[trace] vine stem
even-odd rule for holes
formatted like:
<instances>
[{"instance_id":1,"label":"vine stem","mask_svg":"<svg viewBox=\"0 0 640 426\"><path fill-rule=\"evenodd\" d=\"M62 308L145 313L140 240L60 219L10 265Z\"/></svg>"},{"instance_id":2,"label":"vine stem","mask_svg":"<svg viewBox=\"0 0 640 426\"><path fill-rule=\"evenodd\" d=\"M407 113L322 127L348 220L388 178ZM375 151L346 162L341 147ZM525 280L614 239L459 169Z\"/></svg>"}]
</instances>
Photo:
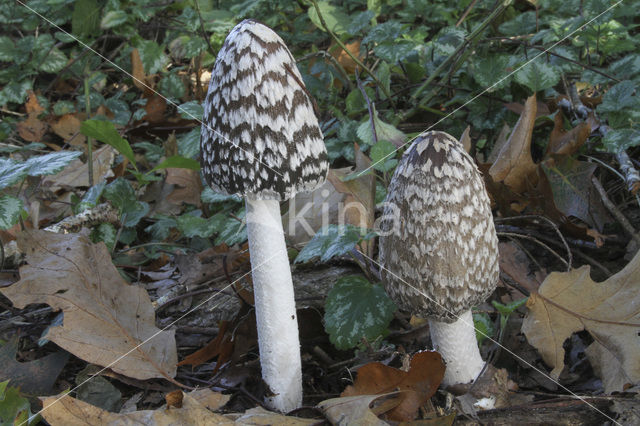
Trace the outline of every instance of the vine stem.
<instances>
[{"instance_id":1,"label":"vine stem","mask_svg":"<svg viewBox=\"0 0 640 426\"><path fill-rule=\"evenodd\" d=\"M89 187L92 187L94 185L93 164L93 159L92 146L93 142L92 138L87 136L87 143L88 171L88 175ZM85 108L87 119L89 119L91 114L90 92L89 83L89 77L85 75L84 83Z\"/></svg>"},{"instance_id":2,"label":"vine stem","mask_svg":"<svg viewBox=\"0 0 640 426\"><path fill-rule=\"evenodd\" d=\"M318 4L316 0L311 0L312 3L316 11L322 26L329 34L333 39L348 56L372 78L384 93L387 98L391 101L391 96L387 89L382 83L368 67L354 55L351 52L345 45L333 32L327 25L321 12Z\"/></svg>"}]
</instances>

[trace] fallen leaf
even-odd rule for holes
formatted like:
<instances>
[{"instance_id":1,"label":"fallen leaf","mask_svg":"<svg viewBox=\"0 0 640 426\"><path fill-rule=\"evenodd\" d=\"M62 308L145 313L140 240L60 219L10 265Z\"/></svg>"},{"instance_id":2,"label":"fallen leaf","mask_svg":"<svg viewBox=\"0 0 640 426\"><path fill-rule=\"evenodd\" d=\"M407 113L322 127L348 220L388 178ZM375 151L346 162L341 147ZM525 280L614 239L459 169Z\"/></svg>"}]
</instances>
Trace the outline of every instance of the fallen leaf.
<instances>
[{"instance_id":1,"label":"fallen leaf","mask_svg":"<svg viewBox=\"0 0 640 426\"><path fill-rule=\"evenodd\" d=\"M167 173L165 181L168 184L176 185L176 188L167 196L167 200L173 204L180 205L186 203L201 207L201 200L202 184L199 171L182 168L166 168Z\"/></svg>"},{"instance_id":2,"label":"fallen leaf","mask_svg":"<svg viewBox=\"0 0 640 426\"><path fill-rule=\"evenodd\" d=\"M568 131L564 130L564 117L561 111L558 111L554 119L554 127L550 135L547 150L547 154L563 154L570 155L578 151L578 150L586 141L591 132L591 127L590 123L586 121L582 122L575 127Z\"/></svg>"},{"instance_id":3,"label":"fallen leaf","mask_svg":"<svg viewBox=\"0 0 640 426\"><path fill-rule=\"evenodd\" d=\"M23 231L17 238L19 249L26 254L27 265L20 267L20 281L9 287L0 290L18 309L33 303L46 303L56 310L64 310L64 322L62 326L51 327L45 337L73 354L86 361L109 368L120 374L142 380L153 378L165 378L170 380L175 376L177 357L174 330L162 331L155 326L155 313L148 295L143 288L125 282L113 264L105 243L92 244L86 236L79 234L56 234L44 231Z\"/></svg>"},{"instance_id":4,"label":"fallen leaf","mask_svg":"<svg viewBox=\"0 0 640 426\"><path fill-rule=\"evenodd\" d=\"M188 395L210 410L215 411L219 409L228 403L231 398L231 395L227 395L215 392L208 388L202 388L204 389L199 389L189 392Z\"/></svg>"},{"instance_id":5,"label":"fallen leaf","mask_svg":"<svg viewBox=\"0 0 640 426\"><path fill-rule=\"evenodd\" d=\"M86 142L86 136L80 133L81 120L77 118L74 114L65 114L56 121L51 124L51 127L54 133L61 137L65 142L75 146L84 146Z\"/></svg>"},{"instance_id":6,"label":"fallen leaf","mask_svg":"<svg viewBox=\"0 0 640 426\"><path fill-rule=\"evenodd\" d=\"M41 415L49 423L55 425L76 426L83 426L89 424L106 424L159 426L180 425L234 425L233 421L223 416L212 412L188 394L183 394L183 404L181 408L171 407L172 408L162 407L156 410L146 410L127 413L112 413L64 394L52 397L42 397L43 409Z\"/></svg>"},{"instance_id":7,"label":"fallen leaf","mask_svg":"<svg viewBox=\"0 0 640 426\"><path fill-rule=\"evenodd\" d=\"M357 396L351 396L329 399L321 402L317 405L323 412L329 421L335 425L375 426L389 425L388 423L380 419L373 413L369 407L373 401L385 395L359 395Z\"/></svg>"},{"instance_id":8,"label":"fallen leaf","mask_svg":"<svg viewBox=\"0 0 640 426\"><path fill-rule=\"evenodd\" d=\"M55 191L61 188L66 188L89 187L88 164L77 158L57 174L45 177L43 181L43 185L49 187L50 190ZM113 176L111 169L113 163L116 155L116 150L107 144L101 148L93 152L93 166L94 184L100 183Z\"/></svg>"},{"instance_id":9,"label":"fallen leaf","mask_svg":"<svg viewBox=\"0 0 640 426\"><path fill-rule=\"evenodd\" d=\"M18 123L17 125L17 129L20 136L23 139L30 142L41 142L42 137L44 136L46 132L48 127L46 123L42 121L37 118L37 113L33 113L28 115L27 119Z\"/></svg>"},{"instance_id":10,"label":"fallen leaf","mask_svg":"<svg viewBox=\"0 0 640 426\"><path fill-rule=\"evenodd\" d=\"M359 369L357 378L353 386L348 386L340 396L369 395L387 393L399 390L398 398L400 403L386 414L387 418L396 421L410 421L416 417L419 407L426 403L436 391L444 376L445 366L440 354L434 351L425 351L415 354L411 359L409 371L407 372L376 362L367 364Z\"/></svg>"},{"instance_id":11,"label":"fallen leaf","mask_svg":"<svg viewBox=\"0 0 640 426\"><path fill-rule=\"evenodd\" d=\"M531 156L531 142L537 109L536 104L536 99L535 94L526 100L524 111L515 126L511 135L497 156L496 160L490 168L489 173L495 182L502 182L517 193L521 193L535 184L537 180L536 167Z\"/></svg>"},{"instance_id":12,"label":"fallen leaf","mask_svg":"<svg viewBox=\"0 0 640 426\"><path fill-rule=\"evenodd\" d=\"M584 266L565 273L554 272L547 277L541 286L538 293L532 293L526 305L529 311L521 327L531 345L537 348L545 362L554 369L550 375L557 379L564 368L564 342L572 333L586 330L595 341L587 348L587 354L597 375L602 379L606 392L622 391L627 384L636 384L640 382L640 344L638 340L638 329L640 325L640 305L632 302L640 299L640 253L638 253L624 269L603 282L597 283L590 278L590 266Z\"/></svg>"},{"instance_id":13,"label":"fallen leaf","mask_svg":"<svg viewBox=\"0 0 640 426\"><path fill-rule=\"evenodd\" d=\"M32 91L28 91L28 99L25 105L25 109L28 115L35 114L36 116L45 111L45 108L40 105L36 94Z\"/></svg>"},{"instance_id":14,"label":"fallen leaf","mask_svg":"<svg viewBox=\"0 0 640 426\"><path fill-rule=\"evenodd\" d=\"M287 416L269 411L261 407L256 407L246 411L243 415L236 419L236 424L243 425L267 425L290 426L300 426L320 423L318 419L309 419Z\"/></svg>"},{"instance_id":15,"label":"fallen leaf","mask_svg":"<svg viewBox=\"0 0 640 426\"><path fill-rule=\"evenodd\" d=\"M227 335L227 330L229 325L229 321L221 321L218 334L215 338L202 348L187 356L176 365L178 366L187 365L196 366L200 365L212 359L217 356L218 360L212 374L215 374L221 365L229 360L233 352L233 335Z\"/></svg>"},{"instance_id":16,"label":"fallen leaf","mask_svg":"<svg viewBox=\"0 0 640 426\"><path fill-rule=\"evenodd\" d=\"M352 74L354 73L357 67L357 63L352 59L350 55L337 44L333 44L333 46L329 48L329 52L337 61L344 69L347 73ZM350 53L357 58L361 60L362 58L360 54L360 43L359 39L354 41L346 44L345 46Z\"/></svg>"},{"instance_id":17,"label":"fallen leaf","mask_svg":"<svg viewBox=\"0 0 640 426\"><path fill-rule=\"evenodd\" d=\"M49 393L58 376L64 367L69 357L68 353L63 351L52 353L36 360L28 362L19 362L15 359L18 348L18 337L14 334L0 349L0 380L11 380L11 385L18 388L24 393L32 395L40 395Z\"/></svg>"},{"instance_id":18,"label":"fallen leaf","mask_svg":"<svg viewBox=\"0 0 640 426\"><path fill-rule=\"evenodd\" d=\"M166 100L162 97L156 94L151 94L153 95L147 97L147 101L145 107L146 114L143 119L151 123L156 123L160 122L164 120L164 114L166 110L167 106Z\"/></svg>"},{"instance_id":19,"label":"fallen leaf","mask_svg":"<svg viewBox=\"0 0 640 426\"><path fill-rule=\"evenodd\" d=\"M535 292L539 287L540 283L546 276L546 272L538 270L534 274L530 274L529 269L530 260L522 249L517 245L512 242L501 242L499 245L499 261L500 269L515 281L531 292Z\"/></svg>"},{"instance_id":20,"label":"fallen leaf","mask_svg":"<svg viewBox=\"0 0 640 426\"><path fill-rule=\"evenodd\" d=\"M131 57L132 70L133 80L135 87L146 92L151 90L149 88L151 85L152 81L150 77L146 75L144 71L144 67L140 57L139 52L137 48L133 48L130 55Z\"/></svg>"}]
</instances>

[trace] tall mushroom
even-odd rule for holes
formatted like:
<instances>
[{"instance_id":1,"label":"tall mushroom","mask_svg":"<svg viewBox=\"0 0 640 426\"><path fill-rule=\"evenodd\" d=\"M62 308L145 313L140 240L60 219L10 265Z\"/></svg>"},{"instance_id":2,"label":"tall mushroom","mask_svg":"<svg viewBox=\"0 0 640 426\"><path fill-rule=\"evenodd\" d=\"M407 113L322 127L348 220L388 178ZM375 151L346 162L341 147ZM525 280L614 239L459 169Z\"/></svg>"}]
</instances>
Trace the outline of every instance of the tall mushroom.
<instances>
[{"instance_id":1,"label":"tall mushroom","mask_svg":"<svg viewBox=\"0 0 640 426\"><path fill-rule=\"evenodd\" d=\"M244 20L230 32L217 56L204 106L204 118L201 137L201 163L205 180L214 190L227 194L236 194L245 196L247 229L251 262L262 377L273 393L266 401L271 408L285 412L301 406L302 388L300 348L292 279L282 225L279 202L290 198L299 191L311 191L325 181L328 170L328 162L322 134L309 97L293 57L281 38L267 26L253 20Z\"/></svg>"},{"instance_id":2,"label":"tall mushroom","mask_svg":"<svg viewBox=\"0 0 640 426\"><path fill-rule=\"evenodd\" d=\"M468 383L476 379L484 365L477 345L471 307L483 302L496 287L499 273L497 239L488 197L482 178L474 162L456 139L443 132L425 132L418 137L402 157L389 185L383 219L381 223L380 254L386 290L401 308L428 319L433 345L447 363L443 384L447 386Z\"/></svg>"}]
</instances>

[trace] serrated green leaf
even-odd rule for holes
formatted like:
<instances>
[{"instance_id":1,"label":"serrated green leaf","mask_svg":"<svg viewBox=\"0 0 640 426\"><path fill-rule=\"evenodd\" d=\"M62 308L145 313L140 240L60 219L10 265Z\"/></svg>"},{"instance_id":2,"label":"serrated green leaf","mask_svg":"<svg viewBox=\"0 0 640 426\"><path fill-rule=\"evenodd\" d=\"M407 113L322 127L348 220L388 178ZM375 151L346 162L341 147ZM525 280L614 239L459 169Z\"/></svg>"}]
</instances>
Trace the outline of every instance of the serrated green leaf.
<instances>
[{"instance_id":1,"label":"serrated green leaf","mask_svg":"<svg viewBox=\"0 0 640 426\"><path fill-rule=\"evenodd\" d=\"M639 98L635 93L636 89L636 85L631 81L626 80L618 83L613 86L604 94L601 104L597 106L597 111L600 113L615 112L621 111L627 108L638 108L640 105Z\"/></svg>"},{"instance_id":2,"label":"serrated green leaf","mask_svg":"<svg viewBox=\"0 0 640 426\"><path fill-rule=\"evenodd\" d=\"M3 99L5 103L8 102L20 104L24 103L27 97L29 91L32 90L32 84L31 80L26 80L18 82L12 82L6 85L0 92L0 105L3 105Z\"/></svg>"},{"instance_id":3,"label":"serrated green leaf","mask_svg":"<svg viewBox=\"0 0 640 426\"><path fill-rule=\"evenodd\" d=\"M20 181L27 176L27 166L23 163L19 163L9 158L0 158L0 189L12 186Z\"/></svg>"},{"instance_id":4,"label":"serrated green leaf","mask_svg":"<svg viewBox=\"0 0 640 426\"><path fill-rule=\"evenodd\" d=\"M168 98L173 99L177 99L183 97L186 90L185 86L180 76L176 73L170 73L165 75L160 81L158 88L162 95Z\"/></svg>"},{"instance_id":5,"label":"serrated green leaf","mask_svg":"<svg viewBox=\"0 0 640 426\"><path fill-rule=\"evenodd\" d=\"M129 16L126 11L122 10L113 10L106 13L102 18L100 22L100 28L104 29L108 29L116 27L126 22Z\"/></svg>"},{"instance_id":6,"label":"serrated green leaf","mask_svg":"<svg viewBox=\"0 0 640 426\"><path fill-rule=\"evenodd\" d=\"M556 67L541 61L539 59L527 64L515 74L515 81L529 88L534 92L536 92L550 88L557 84L560 79L560 73Z\"/></svg>"},{"instance_id":7,"label":"serrated green leaf","mask_svg":"<svg viewBox=\"0 0 640 426\"><path fill-rule=\"evenodd\" d=\"M103 223L98 226L91 231L90 237L93 242L96 243L101 241L105 243L110 251L112 251L116 243L117 232L115 228L112 224L108 223Z\"/></svg>"},{"instance_id":8,"label":"serrated green leaf","mask_svg":"<svg viewBox=\"0 0 640 426\"><path fill-rule=\"evenodd\" d=\"M193 170L199 170L200 166L199 162L190 158L186 158L181 156L173 156L166 159L161 163L154 167L149 173L157 170L169 168L183 168Z\"/></svg>"},{"instance_id":9,"label":"serrated green leaf","mask_svg":"<svg viewBox=\"0 0 640 426\"><path fill-rule=\"evenodd\" d=\"M363 239L366 234L366 230L352 225L338 225L332 224L317 232L314 236L299 253L295 260L295 263L305 262L319 257L323 263L334 257L343 255L349 253Z\"/></svg>"},{"instance_id":10,"label":"serrated green leaf","mask_svg":"<svg viewBox=\"0 0 640 426\"><path fill-rule=\"evenodd\" d=\"M133 227L149 212L149 205L145 202L141 202L137 200L135 192L127 180L122 178L118 178L105 187L103 194L104 198L110 201L119 211L121 215L121 220L124 227Z\"/></svg>"},{"instance_id":11,"label":"serrated green leaf","mask_svg":"<svg viewBox=\"0 0 640 426\"><path fill-rule=\"evenodd\" d=\"M326 1L319 1L317 4L329 30L338 35L348 33L351 19L347 13L340 6L333 5ZM308 10L308 15L310 19L317 27L323 31L325 31L316 10L312 5Z\"/></svg>"},{"instance_id":12,"label":"serrated green leaf","mask_svg":"<svg viewBox=\"0 0 640 426\"><path fill-rule=\"evenodd\" d=\"M61 171L72 161L81 156L82 153L77 151L61 151L32 157L25 161L26 171L29 176L38 176L55 174Z\"/></svg>"},{"instance_id":13,"label":"serrated green leaf","mask_svg":"<svg viewBox=\"0 0 640 426\"><path fill-rule=\"evenodd\" d=\"M230 201L238 202L242 202L242 198L236 195L232 195L222 194L214 191L209 187L207 187L202 190L201 197L202 202L207 203L216 203Z\"/></svg>"},{"instance_id":14,"label":"serrated green leaf","mask_svg":"<svg viewBox=\"0 0 640 426\"><path fill-rule=\"evenodd\" d=\"M64 53L60 50L56 48L50 50L48 55L44 59L40 61L40 65L38 67L39 70L48 73L56 73L63 69L67 63L68 59Z\"/></svg>"},{"instance_id":15,"label":"serrated green leaf","mask_svg":"<svg viewBox=\"0 0 640 426\"><path fill-rule=\"evenodd\" d=\"M391 124L387 123L380 119L378 114L374 107L374 120L373 120L376 131L377 141L384 140L393 142L395 144L401 145L405 139L406 135ZM376 143L373 132L370 119L367 119L361 123L357 130L357 135L360 139L360 140L368 145L373 145Z\"/></svg>"},{"instance_id":16,"label":"serrated green leaf","mask_svg":"<svg viewBox=\"0 0 640 426\"><path fill-rule=\"evenodd\" d=\"M370 342L384 334L396 308L395 304L389 298L381 285L373 284L361 276L349 276L340 278L335 285L329 292L326 299L324 321L326 330L329 335L331 343L340 350L344 350L352 348L359 344L363 338Z\"/></svg>"},{"instance_id":17,"label":"serrated green leaf","mask_svg":"<svg viewBox=\"0 0 640 426\"><path fill-rule=\"evenodd\" d=\"M72 27L72 33L78 36L90 36L95 35L99 27L101 9L96 0L77 0L74 4L74 8L71 21Z\"/></svg>"},{"instance_id":18,"label":"serrated green leaf","mask_svg":"<svg viewBox=\"0 0 640 426\"><path fill-rule=\"evenodd\" d=\"M516 35L527 34L535 32L536 26L536 12L532 11L522 13L518 14L514 19L507 21L501 24L498 29L502 34L509 35Z\"/></svg>"},{"instance_id":19,"label":"serrated green leaf","mask_svg":"<svg viewBox=\"0 0 640 426\"><path fill-rule=\"evenodd\" d=\"M195 158L199 156L200 150L200 145L201 127L197 126L187 133L183 135L179 138L178 149L178 153L182 156L188 158Z\"/></svg>"},{"instance_id":20,"label":"serrated green leaf","mask_svg":"<svg viewBox=\"0 0 640 426\"><path fill-rule=\"evenodd\" d=\"M635 76L640 74L640 54L629 54L611 64L608 69L609 74L613 75L620 79L629 79Z\"/></svg>"},{"instance_id":21,"label":"serrated green leaf","mask_svg":"<svg viewBox=\"0 0 640 426\"><path fill-rule=\"evenodd\" d=\"M19 199L9 195L2 195L0 198L0 229L9 229L19 221L20 215L23 209L23 202Z\"/></svg>"},{"instance_id":22,"label":"serrated green leaf","mask_svg":"<svg viewBox=\"0 0 640 426\"><path fill-rule=\"evenodd\" d=\"M102 182L89 188L85 193L82 198L79 202L74 208L74 213L78 214L79 213L87 209L92 208L96 206L106 186L106 182Z\"/></svg>"},{"instance_id":23,"label":"serrated green leaf","mask_svg":"<svg viewBox=\"0 0 640 426\"><path fill-rule=\"evenodd\" d=\"M178 111L181 117L186 119L195 120L201 121L204 113L204 109L201 103L196 101L191 101L182 104L178 107Z\"/></svg>"},{"instance_id":24,"label":"serrated green leaf","mask_svg":"<svg viewBox=\"0 0 640 426\"><path fill-rule=\"evenodd\" d=\"M394 20L389 20L389 21L382 23L371 28L367 35L363 38L362 42L363 44L378 43L376 44L385 43L390 43L395 42L397 38L401 35L405 26L399 22Z\"/></svg>"},{"instance_id":25,"label":"serrated green leaf","mask_svg":"<svg viewBox=\"0 0 640 426\"><path fill-rule=\"evenodd\" d=\"M632 129L612 129L608 131L603 139L603 143L607 151L613 153L617 153L628 148L640 145L640 131Z\"/></svg>"},{"instance_id":26,"label":"serrated green leaf","mask_svg":"<svg viewBox=\"0 0 640 426\"><path fill-rule=\"evenodd\" d=\"M471 63L471 74L475 81L483 88L488 88L489 93L504 87L505 87L509 84L510 78L505 78L504 80L500 81L507 73L507 69L509 62L509 57L505 55L493 55L495 56L486 57L482 56L478 58Z\"/></svg>"},{"instance_id":27,"label":"serrated green leaf","mask_svg":"<svg viewBox=\"0 0 640 426\"><path fill-rule=\"evenodd\" d=\"M221 225L218 230L218 235L215 241L216 246L224 243L229 246L241 243L247 240L246 223L244 219L246 213L244 207L234 213L235 217L220 213L211 218L220 220Z\"/></svg>"},{"instance_id":28,"label":"serrated green leaf","mask_svg":"<svg viewBox=\"0 0 640 426\"><path fill-rule=\"evenodd\" d=\"M86 136L96 139L113 147L121 154L131 162L133 166L137 169L134 154L127 140L122 138L117 131L113 123L107 121L95 120L86 120L81 125L80 131Z\"/></svg>"},{"instance_id":29,"label":"serrated green leaf","mask_svg":"<svg viewBox=\"0 0 640 426\"><path fill-rule=\"evenodd\" d=\"M143 40L138 47L140 56L144 69L147 74L154 74L160 71L168 61L168 59L163 52L163 48L153 41L149 40Z\"/></svg>"},{"instance_id":30,"label":"serrated green leaf","mask_svg":"<svg viewBox=\"0 0 640 426\"><path fill-rule=\"evenodd\" d=\"M75 106L73 102L67 101L61 100L63 101L58 101L54 104L53 108L53 112L54 114L59 116L74 112L76 111Z\"/></svg>"},{"instance_id":31,"label":"serrated green leaf","mask_svg":"<svg viewBox=\"0 0 640 426\"><path fill-rule=\"evenodd\" d=\"M176 222L178 229L182 232L185 237L190 238L197 237L206 238L210 237L217 232L221 224L219 219L215 219L213 220L195 216L190 214L185 214L180 216L176 217Z\"/></svg>"}]
</instances>

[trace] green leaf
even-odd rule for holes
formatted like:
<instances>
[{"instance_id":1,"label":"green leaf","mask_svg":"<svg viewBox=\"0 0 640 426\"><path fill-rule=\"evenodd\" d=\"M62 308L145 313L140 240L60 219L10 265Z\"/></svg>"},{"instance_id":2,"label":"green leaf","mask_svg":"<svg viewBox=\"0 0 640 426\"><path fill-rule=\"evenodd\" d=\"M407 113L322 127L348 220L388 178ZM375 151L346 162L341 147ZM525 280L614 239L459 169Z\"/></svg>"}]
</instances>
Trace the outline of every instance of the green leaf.
<instances>
[{"instance_id":1,"label":"green leaf","mask_svg":"<svg viewBox=\"0 0 640 426\"><path fill-rule=\"evenodd\" d=\"M78 151L60 151L39 156L35 156L30 158L24 163L26 167L26 171L29 176L38 176L55 174L61 171L72 161L81 156L82 153Z\"/></svg>"},{"instance_id":2,"label":"green leaf","mask_svg":"<svg viewBox=\"0 0 640 426\"><path fill-rule=\"evenodd\" d=\"M131 227L136 225L149 211L149 205L145 202L141 202L137 200L135 192L127 180L122 178L118 178L104 188L103 196L113 204L118 209L121 214L121 220L124 227Z\"/></svg>"},{"instance_id":3,"label":"green leaf","mask_svg":"<svg viewBox=\"0 0 640 426\"><path fill-rule=\"evenodd\" d=\"M102 182L95 185L88 189L78 204L74 208L74 213L78 214L79 213L87 209L95 207L105 188L107 182Z\"/></svg>"},{"instance_id":4,"label":"green leaf","mask_svg":"<svg viewBox=\"0 0 640 426\"><path fill-rule=\"evenodd\" d=\"M501 315L507 316L512 314L516 310L527 302L528 298L526 296L525 298L507 303L508 304L503 304L497 301L496 300L492 301L492 305L496 308Z\"/></svg>"},{"instance_id":5,"label":"green leaf","mask_svg":"<svg viewBox=\"0 0 640 426\"><path fill-rule=\"evenodd\" d=\"M63 69L67 63L68 59L64 53L60 49L55 48L50 50L48 54L40 63L38 69L46 73L56 73Z\"/></svg>"},{"instance_id":6,"label":"green leaf","mask_svg":"<svg viewBox=\"0 0 640 426\"><path fill-rule=\"evenodd\" d=\"M9 102L20 104L24 103L28 95L28 91L32 90L32 84L31 80L26 80L19 82L13 82L6 85L0 92L0 105L4 103Z\"/></svg>"},{"instance_id":7,"label":"green leaf","mask_svg":"<svg viewBox=\"0 0 640 426\"><path fill-rule=\"evenodd\" d=\"M534 92L536 92L550 88L556 85L560 79L560 73L556 67L541 61L540 58L527 64L515 74L515 81L529 88Z\"/></svg>"},{"instance_id":8,"label":"green leaf","mask_svg":"<svg viewBox=\"0 0 640 426\"><path fill-rule=\"evenodd\" d=\"M177 99L183 97L186 90L185 86L180 76L176 73L170 73L165 75L160 81L158 88L162 95L168 98L173 99Z\"/></svg>"},{"instance_id":9,"label":"green leaf","mask_svg":"<svg viewBox=\"0 0 640 426\"><path fill-rule=\"evenodd\" d=\"M370 151L370 155L374 169L384 172L387 172L391 170L396 166L398 161L394 157L394 152L396 151L396 147L390 142L386 140L380 140L377 144L372 147Z\"/></svg>"},{"instance_id":10,"label":"green leaf","mask_svg":"<svg viewBox=\"0 0 640 426\"><path fill-rule=\"evenodd\" d=\"M380 119L377 112L374 107L374 124L378 141L385 140L390 141L401 146L405 139L406 135L391 124L387 123ZM357 136L365 143L369 145L373 145L376 143L373 132L370 119L367 119L361 123L357 130Z\"/></svg>"},{"instance_id":11,"label":"green leaf","mask_svg":"<svg viewBox=\"0 0 640 426\"><path fill-rule=\"evenodd\" d=\"M8 387L9 379L0 383L0 425L21 425L23 424L32 425L38 424L40 417L30 419L31 415L29 400L21 395L18 389L9 385Z\"/></svg>"},{"instance_id":12,"label":"green leaf","mask_svg":"<svg viewBox=\"0 0 640 426\"><path fill-rule=\"evenodd\" d=\"M199 156L200 148L201 126L197 126L187 133L183 135L179 138L178 149L178 153L182 156L188 158L195 158Z\"/></svg>"},{"instance_id":13,"label":"green leaf","mask_svg":"<svg viewBox=\"0 0 640 426\"><path fill-rule=\"evenodd\" d=\"M314 236L299 253L295 260L295 263L306 262L312 259L319 257L322 262L326 262L333 257L343 255L348 253L355 248L358 243L366 237L366 230L352 225L338 225L332 224L317 232Z\"/></svg>"},{"instance_id":14,"label":"green leaf","mask_svg":"<svg viewBox=\"0 0 640 426\"><path fill-rule=\"evenodd\" d=\"M16 54L16 50L15 45L12 39L6 36L0 36L0 61L8 62L12 62Z\"/></svg>"},{"instance_id":15,"label":"green leaf","mask_svg":"<svg viewBox=\"0 0 640 426\"><path fill-rule=\"evenodd\" d=\"M611 87L605 94L602 99L602 103L596 107L599 113L616 112L621 111L627 108L638 108L639 104L638 97L635 93L636 89L635 84L631 81L626 80L618 83Z\"/></svg>"},{"instance_id":16,"label":"green leaf","mask_svg":"<svg viewBox=\"0 0 640 426\"><path fill-rule=\"evenodd\" d=\"M222 194L214 191L209 187L205 187L201 194L201 198L202 202L211 204L212 203L218 203L227 201L242 202L242 197L236 195L232 195Z\"/></svg>"},{"instance_id":17,"label":"green leaf","mask_svg":"<svg viewBox=\"0 0 640 426\"><path fill-rule=\"evenodd\" d=\"M527 34L535 32L536 26L536 12L532 11L522 13L518 14L517 17L509 21L503 23L499 26L499 30L502 34L509 35L516 35Z\"/></svg>"},{"instance_id":18,"label":"green leaf","mask_svg":"<svg viewBox=\"0 0 640 426\"><path fill-rule=\"evenodd\" d=\"M113 147L126 158L128 159L137 170L134 154L127 140L122 138L117 131L113 123L107 121L95 120L87 120L82 123L80 131L86 136L94 138Z\"/></svg>"},{"instance_id":19,"label":"green leaf","mask_svg":"<svg viewBox=\"0 0 640 426\"><path fill-rule=\"evenodd\" d=\"M186 214L176 217L176 223L178 228L183 234L187 238L199 237L206 238L210 237L217 232L220 225L220 221L212 218L208 219L191 215L192 214Z\"/></svg>"},{"instance_id":20,"label":"green leaf","mask_svg":"<svg viewBox=\"0 0 640 426\"><path fill-rule=\"evenodd\" d=\"M145 228L145 231L151 234L154 240L164 240L169 237L170 232L172 228L177 228L177 223L175 219L171 217L162 215L159 215L154 218L157 221Z\"/></svg>"},{"instance_id":21,"label":"green leaf","mask_svg":"<svg viewBox=\"0 0 640 426\"><path fill-rule=\"evenodd\" d=\"M149 74L154 74L160 71L168 61L168 59L163 52L163 48L153 41L149 40L143 40L138 47L141 60L146 73Z\"/></svg>"},{"instance_id":22,"label":"green leaf","mask_svg":"<svg viewBox=\"0 0 640 426\"><path fill-rule=\"evenodd\" d=\"M603 139L603 143L607 151L613 153L617 153L628 148L640 145L640 131L632 129L612 129L608 131Z\"/></svg>"},{"instance_id":23,"label":"green leaf","mask_svg":"<svg viewBox=\"0 0 640 426\"><path fill-rule=\"evenodd\" d=\"M381 285L371 283L362 276L348 276L340 278L332 289L328 293L325 306L324 324L331 342L337 349L344 350L357 346L363 338L370 342L382 335L386 334L388 324L392 318L394 312L397 308L388 296Z\"/></svg>"},{"instance_id":24,"label":"green leaf","mask_svg":"<svg viewBox=\"0 0 640 426\"><path fill-rule=\"evenodd\" d=\"M54 104L53 109L53 113L58 116L66 114L75 112L76 110L74 103L69 101L61 100L63 101L58 101Z\"/></svg>"},{"instance_id":25,"label":"green leaf","mask_svg":"<svg viewBox=\"0 0 640 426\"><path fill-rule=\"evenodd\" d=\"M9 158L0 158L0 189L12 186L20 181L27 176L27 166L23 163L19 163Z\"/></svg>"},{"instance_id":26,"label":"green leaf","mask_svg":"<svg viewBox=\"0 0 640 426\"><path fill-rule=\"evenodd\" d=\"M218 235L215 241L216 246L224 243L230 246L234 244L238 244L247 240L246 226L246 222L244 219L246 213L243 207L234 214L235 217L220 213L215 215L212 220L220 220L220 225L218 229Z\"/></svg>"},{"instance_id":27,"label":"green leaf","mask_svg":"<svg viewBox=\"0 0 640 426\"><path fill-rule=\"evenodd\" d=\"M475 312L473 315L474 325L476 332L476 339L479 346L487 337L491 337L494 335L495 331L493 326L493 322L489 318L488 314L484 313L479 314Z\"/></svg>"},{"instance_id":28,"label":"green leaf","mask_svg":"<svg viewBox=\"0 0 640 426\"><path fill-rule=\"evenodd\" d=\"M9 229L19 221L20 215L23 210L23 202L19 199L9 195L2 195L0 198L0 229Z\"/></svg>"},{"instance_id":29,"label":"green leaf","mask_svg":"<svg viewBox=\"0 0 640 426\"><path fill-rule=\"evenodd\" d=\"M161 163L154 167L149 173L157 170L169 168L182 168L194 170L199 170L200 166L199 162L190 158L186 158L181 156L176 155L166 159Z\"/></svg>"},{"instance_id":30,"label":"green leaf","mask_svg":"<svg viewBox=\"0 0 640 426\"><path fill-rule=\"evenodd\" d=\"M494 55L489 57L481 56L471 63L470 71L473 78L482 88L489 88L489 92L505 87L509 84L510 78L506 78L500 82L501 78L508 74L507 69L509 62L509 57L505 55Z\"/></svg>"},{"instance_id":31,"label":"green leaf","mask_svg":"<svg viewBox=\"0 0 640 426\"><path fill-rule=\"evenodd\" d=\"M74 8L71 21L72 27L72 33L78 36L94 36L98 31L101 12L101 9L96 0L77 0L74 4Z\"/></svg>"},{"instance_id":32,"label":"green leaf","mask_svg":"<svg viewBox=\"0 0 640 426\"><path fill-rule=\"evenodd\" d=\"M333 5L326 1L319 1L318 6L326 24L329 29L330 30L337 35L348 33L351 19L347 13L343 9L338 6ZM308 10L309 17L316 26L323 31L325 31L316 10L312 5Z\"/></svg>"},{"instance_id":33,"label":"green leaf","mask_svg":"<svg viewBox=\"0 0 640 426\"><path fill-rule=\"evenodd\" d=\"M181 104L178 108L181 117L186 119L202 121L203 113L204 113L204 109L201 103L196 101L189 101L189 102Z\"/></svg>"},{"instance_id":34,"label":"green leaf","mask_svg":"<svg viewBox=\"0 0 640 426\"><path fill-rule=\"evenodd\" d=\"M110 251L112 251L116 243L117 232L115 228L112 224L108 223L102 223L93 230L90 235L91 240L96 243L101 241L105 243Z\"/></svg>"},{"instance_id":35,"label":"green leaf","mask_svg":"<svg viewBox=\"0 0 640 426\"><path fill-rule=\"evenodd\" d=\"M108 29L116 27L126 22L129 16L126 11L122 10L113 10L106 13L103 17L100 22L100 27L103 29Z\"/></svg>"}]
</instances>

